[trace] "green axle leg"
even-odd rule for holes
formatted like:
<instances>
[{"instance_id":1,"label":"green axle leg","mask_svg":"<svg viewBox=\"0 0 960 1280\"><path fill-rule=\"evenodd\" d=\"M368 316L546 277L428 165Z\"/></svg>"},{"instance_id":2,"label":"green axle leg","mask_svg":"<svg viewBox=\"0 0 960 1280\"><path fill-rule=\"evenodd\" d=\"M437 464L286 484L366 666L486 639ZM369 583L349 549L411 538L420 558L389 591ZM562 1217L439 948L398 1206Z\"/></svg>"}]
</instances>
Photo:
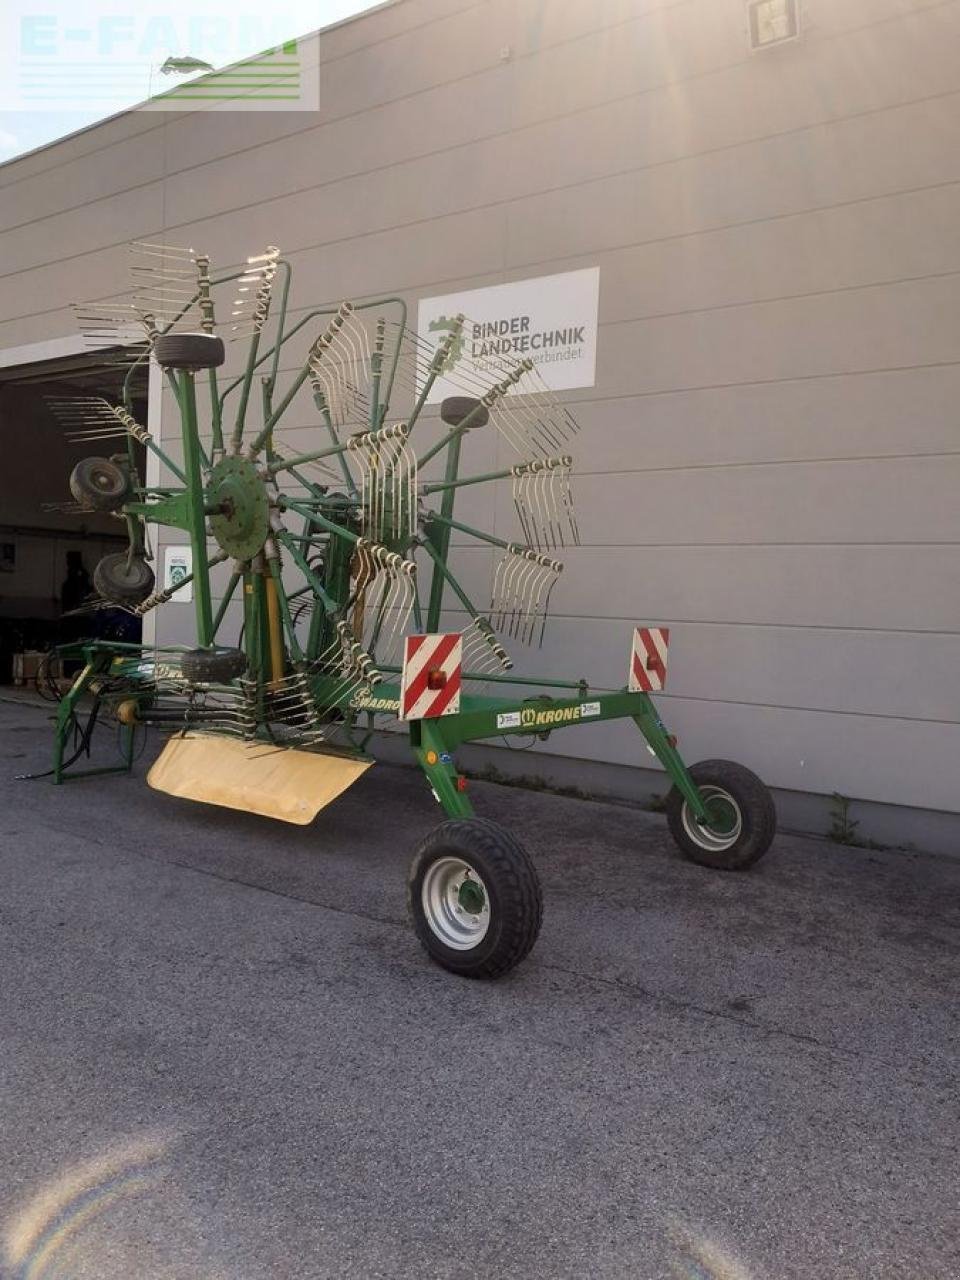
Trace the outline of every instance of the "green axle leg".
<instances>
[{"instance_id":1,"label":"green axle leg","mask_svg":"<svg viewBox=\"0 0 960 1280\"><path fill-rule=\"evenodd\" d=\"M203 648L211 645L214 632L209 573L204 568L207 558L206 525L202 451L199 438L194 374L184 371L179 384L184 462L184 469L188 483L188 500L189 532L195 569L194 587L197 633L198 642Z\"/></svg>"},{"instance_id":2,"label":"green axle leg","mask_svg":"<svg viewBox=\"0 0 960 1280\"><path fill-rule=\"evenodd\" d=\"M449 818L469 818L474 816L474 809L465 792L458 789L459 776L452 758L451 745L445 740L439 719L411 722L410 732L412 749L439 803Z\"/></svg>"},{"instance_id":3,"label":"green axle leg","mask_svg":"<svg viewBox=\"0 0 960 1280\"><path fill-rule=\"evenodd\" d=\"M53 772L53 781L57 786L63 782L63 763L68 732L73 722L75 708L80 698L88 686L93 676L98 672L100 665L95 659L90 659L86 664L58 705L54 745Z\"/></svg>"},{"instance_id":4,"label":"green axle leg","mask_svg":"<svg viewBox=\"0 0 960 1280\"><path fill-rule=\"evenodd\" d=\"M445 565L448 555L451 532L450 525L442 524L438 529L429 531L431 540L435 540L437 554L433 570L427 614L427 630L435 633L439 628L443 597L446 580L441 565ZM457 431L450 433L445 478L448 483L456 479L458 471L462 440L462 432ZM447 487L443 492L440 514L448 520L452 515L456 493L455 488Z\"/></svg>"},{"instance_id":5,"label":"green axle leg","mask_svg":"<svg viewBox=\"0 0 960 1280\"><path fill-rule=\"evenodd\" d=\"M703 822L708 822L708 812L698 788L691 778L681 756L664 726L651 700L644 694L640 712L632 717L674 784L688 803L696 818Z\"/></svg>"},{"instance_id":6,"label":"green axle leg","mask_svg":"<svg viewBox=\"0 0 960 1280\"><path fill-rule=\"evenodd\" d=\"M58 705L54 743L52 781L57 786L73 778L102 774L133 771L135 744L134 728L124 726L123 743L124 764L76 771L66 776L64 768L64 760L69 732L74 722L75 709L82 695L87 691L95 677L104 673L110 668L113 654L102 653L88 654L86 664Z\"/></svg>"}]
</instances>

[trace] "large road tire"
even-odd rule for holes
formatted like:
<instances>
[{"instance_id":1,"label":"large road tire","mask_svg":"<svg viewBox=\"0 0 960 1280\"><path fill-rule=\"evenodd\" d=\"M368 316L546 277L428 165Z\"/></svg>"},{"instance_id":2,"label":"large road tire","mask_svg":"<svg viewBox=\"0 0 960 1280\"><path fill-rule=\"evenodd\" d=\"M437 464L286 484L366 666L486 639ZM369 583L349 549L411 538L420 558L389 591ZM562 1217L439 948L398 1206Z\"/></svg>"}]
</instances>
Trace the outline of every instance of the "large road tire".
<instances>
[{"instance_id":1,"label":"large road tire","mask_svg":"<svg viewBox=\"0 0 960 1280\"><path fill-rule=\"evenodd\" d=\"M408 905L418 938L433 960L446 969L466 977L489 979L502 976L519 964L532 949L541 928L543 907L540 881L527 852L507 830L486 819L454 819L439 825L419 846L410 865L407 888Z\"/></svg>"}]
</instances>

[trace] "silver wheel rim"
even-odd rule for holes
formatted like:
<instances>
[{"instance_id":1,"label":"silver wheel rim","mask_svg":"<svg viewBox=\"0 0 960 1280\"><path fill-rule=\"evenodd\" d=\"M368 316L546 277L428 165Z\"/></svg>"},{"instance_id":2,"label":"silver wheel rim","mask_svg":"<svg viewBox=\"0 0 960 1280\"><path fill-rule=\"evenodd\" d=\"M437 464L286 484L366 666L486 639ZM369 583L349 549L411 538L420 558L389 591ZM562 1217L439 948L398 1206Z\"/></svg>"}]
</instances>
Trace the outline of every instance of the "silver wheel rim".
<instances>
[{"instance_id":1,"label":"silver wheel rim","mask_svg":"<svg viewBox=\"0 0 960 1280\"><path fill-rule=\"evenodd\" d=\"M694 844L707 852L722 852L730 849L736 844L742 834L743 826L742 812L735 798L727 791L720 787L711 785L700 785L699 790L705 804L709 808L712 801L719 799L730 805L736 814L736 822L730 831L721 833L714 831L698 822L686 801L683 805L681 817L684 830Z\"/></svg>"},{"instance_id":2,"label":"silver wheel rim","mask_svg":"<svg viewBox=\"0 0 960 1280\"><path fill-rule=\"evenodd\" d=\"M431 931L447 946L460 952L476 948L486 935L490 922L489 895L483 882L472 867L460 858L444 857L433 863L426 872L421 889L421 898L424 915ZM467 909L463 904L464 884L469 895L471 885L483 895L483 906L478 910Z\"/></svg>"}]
</instances>

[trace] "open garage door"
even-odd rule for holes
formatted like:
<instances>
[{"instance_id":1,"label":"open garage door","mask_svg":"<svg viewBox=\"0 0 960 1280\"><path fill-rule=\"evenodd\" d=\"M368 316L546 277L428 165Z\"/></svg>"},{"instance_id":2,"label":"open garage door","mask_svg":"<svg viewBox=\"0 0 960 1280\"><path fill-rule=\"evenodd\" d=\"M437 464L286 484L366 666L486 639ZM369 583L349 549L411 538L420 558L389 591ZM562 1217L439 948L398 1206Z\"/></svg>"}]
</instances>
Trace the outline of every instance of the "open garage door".
<instances>
[{"instance_id":1,"label":"open garage door","mask_svg":"<svg viewBox=\"0 0 960 1280\"><path fill-rule=\"evenodd\" d=\"M76 510L67 484L72 469L81 458L94 454L108 455L127 448L123 439L73 443L52 409L56 399L99 396L120 404L128 360L99 351L0 367L0 445L4 462L0 470L0 684L33 677L37 664L36 654L56 644L89 635L112 634L139 640L141 623L128 614L93 607L92 571L103 555L127 549L125 524L111 515ZM136 418L146 423L148 369L146 364L133 375Z\"/></svg>"}]
</instances>

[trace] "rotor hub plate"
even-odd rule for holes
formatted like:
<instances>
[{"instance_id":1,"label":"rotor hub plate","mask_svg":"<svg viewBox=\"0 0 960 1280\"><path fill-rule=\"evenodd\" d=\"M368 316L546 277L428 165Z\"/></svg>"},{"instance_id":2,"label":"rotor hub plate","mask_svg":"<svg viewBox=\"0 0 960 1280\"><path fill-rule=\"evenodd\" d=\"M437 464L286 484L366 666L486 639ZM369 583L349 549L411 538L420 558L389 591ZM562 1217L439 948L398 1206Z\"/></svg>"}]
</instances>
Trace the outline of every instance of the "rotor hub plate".
<instances>
[{"instance_id":1,"label":"rotor hub plate","mask_svg":"<svg viewBox=\"0 0 960 1280\"><path fill-rule=\"evenodd\" d=\"M247 459L232 456L223 459L211 470L207 494L210 505L221 505L223 509L210 517L210 529L220 548L236 559L249 560L261 551L269 530L269 500L264 482L255 464Z\"/></svg>"}]
</instances>

